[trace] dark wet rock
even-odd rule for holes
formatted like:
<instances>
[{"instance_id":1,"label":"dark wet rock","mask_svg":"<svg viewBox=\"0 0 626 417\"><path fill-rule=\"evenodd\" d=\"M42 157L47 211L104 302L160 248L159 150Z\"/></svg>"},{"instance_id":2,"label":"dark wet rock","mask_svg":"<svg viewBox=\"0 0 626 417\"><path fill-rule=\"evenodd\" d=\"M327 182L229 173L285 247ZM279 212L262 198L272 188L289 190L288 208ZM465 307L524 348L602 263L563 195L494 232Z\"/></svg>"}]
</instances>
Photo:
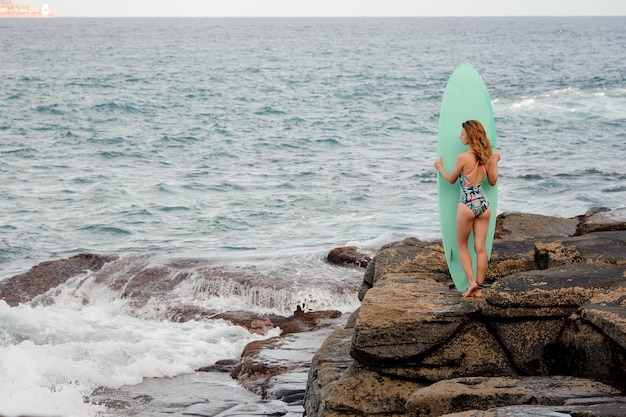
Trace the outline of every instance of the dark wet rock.
<instances>
[{"instance_id":1,"label":"dark wet rock","mask_svg":"<svg viewBox=\"0 0 626 417\"><path fill-rule=\"evenodd\" d=\"M332 249L327 256L327 261L332 264L343 266L352 266L366 268L371 259L368 255L359 252L357 247L353 246L346 246Z\"/></svg>"},{"instance_id":2,"label":"dark wet rock","mask_svg":"<svg viewBox=\"0 0 626 417\"><path fill-rule=\"evenodd\" d=\"M83 274L88 271L96 271L102 268L104 264L118 258L114 255L80 254L66 259L43 262L30 269L28 272L15 276L5 281L0 288L0 299L4 300L11 306L15 306L21 303L30 301L34 298L64 283L69 279L77 276Z\"/></svg>"},{"instance_id":3,"label":"dark wet rock","mask_svg":"<svg viewBox=\"0 0 626 417\"><path fill-rule=\"evenodd\" d=\"M494 283L485 295L485 300L494 307L507 308L542 308L579 307L601 289L607 289L625 280L623 274L626 269L626 265L603 265L580 263L575 263L544 270L536 270L513 274L505 277ZM505 310L499 313L505 317L510 316Z\"/></svg>"},{"instance_id":4,"label":"dark wet rock","mask_svg":"<svg viewBox=\"0 0 626 417\"><path fill-rule=\"evenodd\" d=\"M288 334L312 331L324 326L329 325L328 319L335 319L340 317L342 313L335 310L311 311L303 311L299 305L292 316L283 316L267 314L259 314L247 311L240 311L224 312L216 314L212 314L210 318L227 320L236 325L246 328L252 333L261 334L265 334L271 329L277 327L281 329L283 337Z\"/></svg>"},{"instance_id":5,"label":"dark wet rock","mask_svg":"<svg viewBox=\"0 0 626 417\"><path fill-rule=\"evenodd\" d=\"M345 318L328 321L326 326L304 335L287 334L265 340L253 342L247 345L242 354L241 361L231 372L231 376L239 381L244 387L266 399L277 399L294 404L302 402L312 358L328 335L345 322Z\"/></svg>"},{"instance_id":6,"label":"dark wet rock","mask_svg":"<svg viewBox=\"0 0 626 417\"><path fill-rule=\"evenodd\" d=\"M218 360L215 364L197 369L198 372L212 372L231 373L235 367L239 365L240 360L236 359L225 359L223 360Z\"/></svg>"}]
</instances>

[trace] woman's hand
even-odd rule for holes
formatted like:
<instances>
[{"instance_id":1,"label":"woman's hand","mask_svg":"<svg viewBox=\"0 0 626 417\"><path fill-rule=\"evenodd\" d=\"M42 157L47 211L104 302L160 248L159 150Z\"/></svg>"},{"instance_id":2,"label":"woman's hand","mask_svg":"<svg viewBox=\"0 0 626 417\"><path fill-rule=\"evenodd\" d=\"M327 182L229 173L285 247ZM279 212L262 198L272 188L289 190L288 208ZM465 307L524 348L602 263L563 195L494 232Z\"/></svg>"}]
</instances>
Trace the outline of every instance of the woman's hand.
<instances>
[{"instance_id":1,"label":"woman's hand","mask_svg":"<svg viewBox=\"0 0 626 417\"><path fill-rule=\"evenodd\" d=\"M440 159L436 160L435 159L434 166L436 170L441 172L441 170L443 166L443 161L442 163L443 156L441 156Z\"/></svg>"},{"instance_id":2,"label":"woman's hand","mask_svg":"<svg viewBox=\"0 0 626 417\"><path fill-rule=\"evenodd\" d=\"M457 174L450 174L444 169L443 164L443 158L442 155L439 159L434 162L434 166L444 179L450 183L453 184L456 180L459 174L461 169L461 164L460 166L457 160L457 166L455 166L454 171L455 172L459 171L458 172Z\"/></svg>"},{"instance_id":3,"label":"woman's hand","mask_svg":"<svg viewBox=\"0 0 626 417\"><path fill-rule=\"evenodd\" d=\"M489 166L487 168L487 175L489 184L493 186L497 183L498 177L498 163L501 158L500 152L495 152L492 156L489 162Z\"/></svg>"}]
</instances>

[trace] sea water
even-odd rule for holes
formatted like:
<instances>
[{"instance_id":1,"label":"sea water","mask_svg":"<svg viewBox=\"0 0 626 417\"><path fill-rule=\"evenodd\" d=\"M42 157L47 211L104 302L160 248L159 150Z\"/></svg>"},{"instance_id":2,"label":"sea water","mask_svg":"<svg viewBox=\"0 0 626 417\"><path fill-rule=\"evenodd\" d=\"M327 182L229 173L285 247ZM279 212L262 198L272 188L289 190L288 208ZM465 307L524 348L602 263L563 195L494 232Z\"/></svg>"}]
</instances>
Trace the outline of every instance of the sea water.
<instances>
[{"instance_id":1,"label":"sea water","mask_svg":"<svg viewBox=\"0 0 626 417\"><path fill-rule=\"evenodd\" d=\"M499 212L523 212L566 217L581 215L593 206L622 207L626 194L626 47L626 17L563 18L101 19L0 20L0 176L0 280L7 279L39 263L85 252L115 254L120 258L104 270L114 279L136 269L167 266L175 273L185 270L191 278L171 293L139 309L87 272L32 303L11 307L0 300L0 414L91 416L112 412L94 400L102 390L150 391L166 396L206 382L192 370L239 355L245 343L276 334L255 335L219 319L174 323L163 315L163 306L188 305L223 311L234 309L288 315L298 306L353 312L363 271L333 267L323 262L329 249L350 244L372 253L385 243L413 235L425 240L439 238L434 162L439 108L447 79L460 62L469 62L482 74L492 98L500 152ZM202 393L218 405L202 415L235 415L255 401L230 381L210 379L214 387Z\"/></svg>"}]
</instances>

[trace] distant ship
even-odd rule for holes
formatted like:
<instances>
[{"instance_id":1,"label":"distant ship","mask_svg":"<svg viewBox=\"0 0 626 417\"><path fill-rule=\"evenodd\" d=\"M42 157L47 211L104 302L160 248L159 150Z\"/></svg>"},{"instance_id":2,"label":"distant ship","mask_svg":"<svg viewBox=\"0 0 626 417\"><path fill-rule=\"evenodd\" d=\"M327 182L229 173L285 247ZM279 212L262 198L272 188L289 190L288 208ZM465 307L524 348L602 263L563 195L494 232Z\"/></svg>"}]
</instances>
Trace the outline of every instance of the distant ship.
<instances>
[{"instance_id":1,"label":"distant ship","mask_svg":"<svg viewBox=\"0 0 626 417\"><path fill-rule=\"evenodd\" d=\"M40 9L35 8L30 4L15 4L10 0L0 0L0 18L41 18L56 17L56 13L51 9L48 4L44 3Z\"/></svg>"}]
</instances>

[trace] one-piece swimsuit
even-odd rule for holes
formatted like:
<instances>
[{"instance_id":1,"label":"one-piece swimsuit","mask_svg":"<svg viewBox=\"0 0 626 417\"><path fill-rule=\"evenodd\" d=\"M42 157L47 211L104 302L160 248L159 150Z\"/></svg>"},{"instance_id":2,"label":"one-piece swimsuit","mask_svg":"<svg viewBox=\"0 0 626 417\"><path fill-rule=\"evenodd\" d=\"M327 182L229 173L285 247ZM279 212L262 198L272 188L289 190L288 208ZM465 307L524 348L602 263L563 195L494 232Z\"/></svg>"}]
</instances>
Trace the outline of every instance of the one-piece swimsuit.
<instances>
[{"instance_id":1,"label":"one-piece swimsuit","mask_svg":"<svg viewBox=\"0 0 626 417\"><path fill-rule=\"evenodd\" d=\"M477 168L480 163L478 160L473 168L468 174L462 173L460 175L460 190L459 201L467 206L474 213L475 217L482 215L489 207L489 202L485 194L481 184L474 185L469 181L468 176ZM481 164L486 175L486 167L482 164Z\"/></svg>"}]
</instances>

